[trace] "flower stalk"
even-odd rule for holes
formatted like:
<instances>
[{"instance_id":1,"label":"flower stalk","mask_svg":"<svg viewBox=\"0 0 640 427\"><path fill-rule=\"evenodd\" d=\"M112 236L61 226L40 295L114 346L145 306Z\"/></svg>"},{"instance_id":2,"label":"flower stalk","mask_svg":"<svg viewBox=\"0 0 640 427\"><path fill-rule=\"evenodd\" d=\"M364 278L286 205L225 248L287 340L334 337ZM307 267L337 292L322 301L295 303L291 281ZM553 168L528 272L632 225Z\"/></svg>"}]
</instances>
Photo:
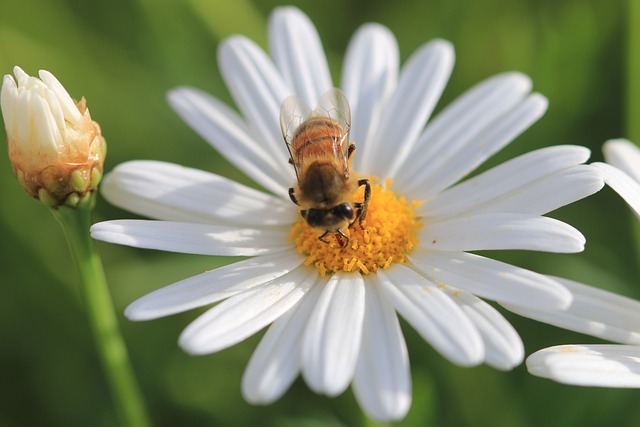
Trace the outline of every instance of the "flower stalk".
<instances>
[{"instance_id":1,"label":"flower stalk","mask_svg":"<svg viewBox=\"0 0 640 427\"><path fill-rule=\"evenodd\" d=\"M81 291L100 358L105 371L116 409L124 426L133 427L151 426L139 388L135 378L126 347L120 330L100 258L94 242L90 237L91 213L95 204L95 193L89 193L75 207L61 206L50 210L61 224L73 258L80 275Z\"/></svg>"}]
</instances>

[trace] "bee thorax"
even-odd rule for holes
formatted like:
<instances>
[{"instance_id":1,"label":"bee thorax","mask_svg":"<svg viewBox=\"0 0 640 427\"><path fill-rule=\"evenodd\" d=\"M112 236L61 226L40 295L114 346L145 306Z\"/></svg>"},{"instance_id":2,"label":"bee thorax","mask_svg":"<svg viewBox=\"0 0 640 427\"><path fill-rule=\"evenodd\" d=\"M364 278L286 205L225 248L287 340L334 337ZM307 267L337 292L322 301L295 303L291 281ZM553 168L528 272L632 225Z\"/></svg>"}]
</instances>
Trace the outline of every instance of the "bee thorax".
<instances>
[{"instance_id":1,"label":"bee thorax","mask_svg":"<svg viewBox=\"0 0 640 427\"><path fill-rule=\"evenodd\" d=\"M305 179L299 183L301 193L304 197L308 201L318 208L330 208L341 202L345 195L345 190L348 185L347 178L336 169L335 166L328 162L317 161L309 165L305 173Z\"/></svg>"}]
</instances>

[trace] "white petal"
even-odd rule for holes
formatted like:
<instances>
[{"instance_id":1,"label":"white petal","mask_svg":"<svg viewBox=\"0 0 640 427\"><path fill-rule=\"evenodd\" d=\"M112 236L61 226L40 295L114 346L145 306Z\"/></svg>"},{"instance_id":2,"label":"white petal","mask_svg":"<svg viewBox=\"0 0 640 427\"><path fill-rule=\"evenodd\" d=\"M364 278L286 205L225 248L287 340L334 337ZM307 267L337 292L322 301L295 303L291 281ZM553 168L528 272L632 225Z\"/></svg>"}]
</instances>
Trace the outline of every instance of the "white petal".
<instances>
[{"instance_id":1,"label":"white petal","mask_svg":"<svg viewBox=\"0 0 640 427\"><path fill-rule=\"evenodd\" d=\"M125 315L131 320L148 320L166 316L210 304L249 289L262 285L287 273L298 267L304 259L292 250L270 255L266 255L244 260L206 272L172 284L145 295L132 303L125 309Z\"/></svg>"},{"instance_id":2,"label":"white petal","mask_svg":"<svg viewBox=\"0 0 640 427\"><path fill-rule=\"evenodd\" d=\"M636 182L640 182L640 149L636 145L629 141L624 139L608 140L603 146L603 151L606 162L611 165L621 170L633 178Z\"/></svg>"},{"instance_id":3,"label":"white petal","mask_svg":"<svg viewBox=\"0 0 640 427\"><path fill-rule=\"evenodd\" d=\"M253 256L282 251L291 248L291 244L287 241L288 229L277 227L260 229L240 228L233 226L229 226L162 221L132 220L115 220L94 224L91 228L91 236L95 239L112 243L136 247L174 252L208 255L243 256Z\"/></svg>"},{"instance_id":4,"label":"white petal","mask_svg":"<svg viewBox=\"0 0 640 427\"><path fill-rule=\"evenodd\" d=\"M492 206L515 193L529 193L527 186L555 173L585 162L589 157L590 152L587 148L576 146L556 146L536 150L507 161L485 172L463 182L439 194L435 198L420 206L421 213L432 218L440 216L451 216L468 211L480 209L486 205ZM548 193L555 194L560 186L546 187ZM516 212L509 210L503 210L503 212ZM526 209L527 204L520 204L526 206L520 209Z\"/></svg>"},{"instance_id":5,"label":"white petal","mask_svg":"<svg viewBox=\"0 0 640 427\"><path fill-rule=\"evenodd\" d=\"M328 90L333 87L324 51L318 34L313 24L305 14L297 8L289 6L276 8L269 18L269 37L271 54L275 63L285 80L298 96L311 106L315 106L320 96Z\"/></svg>"},{"instance_id":6,"label":"white petal","mask_svg":"<svg viewBox=\"0 0 640 427\"><path fill-rule=\"evenodd\" d=\"M382 179L393 175L406 159L425 125L444 89L451 73L454 61L454 51L451 44L443 40L435 40L428 43L415 52L403 67L399 79L397 88L385 106L380 118L380 122L375 134L367 142L368 155L362 173L375 175Z\"/></svg>"},{"instance_id":7,"label":"white petal","mask_svg":"<svg viewBox=\"0 0 640 427\"><path fill-rule=\"evenodd\" d=\"M579 231L565 223L551 218L521 214L498 213L472 215L445 220L433 223L427 222L422 230L418 233L422 247L430 250L451 251L496 250L516 249L527 250L533 250L558 253L570 253L579 252L584 249L585 238Z\"/></svg>"},{"instance_id":8,"label":"white petal","mask_svg":"<svg viewBox=\"0 0 640 427\"><path fill-rule=\"evenodd\" d=\"M284 314L299 301L315 282L317 274L313 269L301 268L293 271L272 281L265 285L231 297L209 310L194 321L180 334L179 345L190 354L206 354L219 351L235 344L249 337Z\"/></svg>"},{"instance_id":9,"label":"white petal","mask_svg":"<svg viewBox=\"0 0 640 427\"><path fill-rule=\"evenodd\" d=\"M483 338L485 349L485 362L496 369L509 370L520 364L524 357L524 346L518 334L508 321L495 309L480 299L469 293L446 286L442 288L463 310L469 317Z\"/></svg>"},{"instance_id":10,"label":"white petal","mask_svg":"<svg viewBox=\"0 0 640 427\"><path fill-rule=\"evenodd\" d=\"M561 383L580 386L623 388L640 388L640 347L636 346L610 345L562 345L548 348L538 351L527 358L527 366L530 373L541 377L548 378Z\"/></svg>"},{"instance_id":11,"label":"white petal","mask_svg":"<svg viewBox=\"0 0 640 427\"><path fill-rule=\"evenodd\" d=\"M18 101L18 89L15 81L12 76L7 74L3 78L2 87L0 93L0 104L7 134L12 139L17 132L18 118L16 114L16 105Z\"/></svg>"},{"instance_id":12,"label":"white petal","mask_svg":"<svg viewBox=\"0 0 640 427\"><path fill-rule=\"evenodd\" d=\"M617 342L633 344L640 344L640 302L613 293L565 279L553 277L570 291L574 297L570 306L565 310L540 310L512 305L503 304L507 309L523 316L564 328Z\"/></svg>"},{"instance_id":13,"label":"white petal","mask_svg":"<svg viewBox=\"0 0 640 427\"><path fill-rule=\"evenodd\" d=\"M169 163L154 161L130 161L119 165L105 177L101 188L102 194L110 203L138 214L163 220L205 223L217 223L256 226L293 224L298 218L297 210L292 203L245 186L218 175Z\"/></svg>"},{"instance_id":14,"label":"white petal","mask_svg":"<svg viewBox=\"0 0 640 427\"><path fill-rule=\"evenodd\" d=\"M259 134L264 144L264 148L271 157L278 159L288 159L288 153L282 138L279 122L280 107L285 98L292 94L292 89L288 87L270 59L253 41L241 36L231 36L221 43L218 52L218 59L222 75L239 108L252 126Z\"/></svg>"},{"instance_id":15,"label":"white petal","mask_svg":"<svg viewBox=\"0 0 640 427\"><path fill-rule=\"evenodd\" d=\"M370 416L380 422L398 421L405 417L411 405L411 383L409 359L405 342L396 313L393 306L383 293L378 283L367 275L365 279L365 317L364 321L362 345L353 382L353 389L356 397L360 404Z\"/></svg>"},{"instance_id":16,"label":"white petal","mask_svg":"<svg viewBox=\"0 0 640 427\"><path fill-rule=\"evenodd\" d=\"M403 167L394 178L400 188L405 188L414 181L423 181L427 179L432 179L438 170L447 164L472 140L477 140L475 136L501 116L508 112L521 102L531 90L531 80L526 76L519 73L503 73L487 79L473 87L450 104L429 123L420 137L415 147L415 154L408 157Z\"/></svg>"},{"instance_id":17,"label":"white petal","mask_svg":"<svg viewBox=\"0 0 640 427\"><path fill-rule=\"evenodd\" d=\"M168 94L169 103L185 122L189 125L227 159L256 182L276 194L285 195L286 189L295 179L292 168L286 163L288 155L281 135L277 141L281 144L280 150L276 150L273 145L259 138L255 138L250 130L243 122L237 113L218 100L208 94L193 88L182 87L171 90Z\"/></svg>"},{"instance_id":18,"label":"white petal","mask_svg":"<svg viewBox=\"0 0 640 427\"><path fill-rule=\"evenodd\" d=\"M397 43L393 33L385 27L378 24L365 24L359 28L353 36L347 49L342 74L342 87L350 103L352 124L350 136L359 148L354 158L354 170L362 171L367 163L367 156L373 152L367 142L375 135L383 105L396 87L399 62L399 55Z\"/></svg>"},{"instance_id":19,"label":"white petal","mask_svg":"<svg viewBox=\"0 0 640 427\"><path fill-rule=\"evenodd\" d=\"M619 169L604 163L595 163L591 165L600 171L604 178L605 183L611 187L615 191L625 200L638 216L640 216L640 183Z\"/></svg>"},{"instance_id":20,"label":"white petal","mask_svg":"<svg viewBox=\"0 0 640 427\"><path fill-rule=\"evenodd\" d=\"M482 297L501 302L546 309L553 308L565 308L570 305L572 298L571 293L557 281L549 277L521 268L477 255L465 253L430 251L416 247L410 254L411 263L436 284L444 284L468 291Z\"/></svg>"},{"instance_id":21,"label":"white petal","mask_svg":"<svg viewBox=\"0 0 640 427\"><path fill-rule=\"evenodd\" d=\"M443 292L421 275L397 263L386 271L379 270L377 274L382 288L397 310L426 341L445 357L455 364L462 366L472 366L481 363L484 359L484 348L481 336L466 314Z\"/></svg>"},{"instance_id":22,"label":"white petal","mask_svg":"<svg viewBox=\"0 0 640 427\"><path fill-rule=\"evenodd\" d=\"M305 295L297 305L288 311L270 326L254 352L245 371L242 381L242 395L250 404L269 404L280 398L293 382L300 371L300 356L302 335L307 323L309 316L322 290L322 285L318 282Z\"/></svg>"},{"instance_id":23,"label":"white petal","mask_svg":"<svg viewBox=\"0 0 640 427\"><path fill-rule=\"evenodd\" d=\"M362 278L359 274L349 273L334 274L325 286L321 295L311 314L303 338L301 359L303 376L311 389L318 393L323 393L329 396L334 396L343 392L352 380L361 343L362 327L364 316L364 283Z\"/></svg>"},{"instance_id":24,"label":"white petal","mask_svg":"<svg viewBox=\"0 0 640 427\"><path fill-rule=\"evenodd\" d=\"M71 122L74 123L82 119L82 115L75 103L67 91L54 75L45 70L39 70L39 77L55 95L58 101L57 103L61 108L66 119Z\"/></svg>"},{"instance_id":25,"label":"white petal","mask_svg":"<svg viewBox=\"0 0 640 427\"><path fill-rule=\"evenodd\" d=\"M541 117L547 109L548 101L542 95L533 94L509 111L500 117L476 134L472 136L460 150L450 157L443 153L439 153L438 159L447 158L447 163L430 175L429 179L419 178L414 180L413 184L419 199L426 199L449 187L467 175L489 158L512 141ZM432 165L424 163L423 168L431 169Z\"/></svg>"},{"instance_id":26,"label":"white petal","mask_svg":"<svg viewBox=\"0 0 640 427\"><path fill-rule=\"evenodd\" d=\"M539 179L483 204L475 206L467 212L480 213L497 213L502 212L519 213L533 215L542 215L598 192L604 185L602 174L591 166L585 165L577 165L551 174Z\"/></svg>"}]
</instances>

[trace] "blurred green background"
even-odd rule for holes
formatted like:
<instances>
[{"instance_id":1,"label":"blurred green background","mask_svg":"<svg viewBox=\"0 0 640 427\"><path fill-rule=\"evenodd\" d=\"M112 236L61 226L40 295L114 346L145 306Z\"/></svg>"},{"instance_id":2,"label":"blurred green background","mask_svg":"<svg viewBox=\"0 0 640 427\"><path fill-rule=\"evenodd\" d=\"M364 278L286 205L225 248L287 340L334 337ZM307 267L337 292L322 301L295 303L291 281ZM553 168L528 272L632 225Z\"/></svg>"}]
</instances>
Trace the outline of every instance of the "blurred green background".
<instances>
[{"instance_id":1,"label":"blurred green background","mask_svg":"<svg viewBox=\"0 0 640 427\"><path fill-rule=\"evenodd\" d=\"M0 9L0 73L7 74L18 64L33 76L41 67L54 73L74 97L86 96L93 118L100 123L109 145L107 171L122 161L140 158L166 160L215 172L248 183L171 111L164 99L167 90L178 85L193 85L232 103L217 69L216 46L228 35L242 32L266 47L266 17L281 1L147 0L5 0ZM556 144L579 144L591 147L594 161L602 160L600 146L607 138L640 136L632 100L640 98L629 73L635 49L628 41L634 34L633 13L626 2L590 0L435 1L329 0L323 2L291 1L307 13L318 27L337 83L347 41L360 24L372 21L383 23L397 35L403 61L417 46L437 36L452 41L456 48L456 66L439 108L474 84L495 73L516 69L533 77L534 89L549 97L550 107L544 118L492 160L490 165L536 148ZM49 211L28 198L13 177L6 150L0 150L0 275L0 426L112 426L117 424L79 294L78 280L60 229ZM202 357L188 357L176 344L179 333L198 313L194 311L151 322L131 323L120 314L129 302L152 290L230 261L226 259L172 254L100 244L108 279L135 368L157 426L263 425L268 426L347 426L376 425L362 414L350 390L334 400L313 394L300 379L278 403L264 408L247 405L240 395L240 376L261 334L221 353ZM574 388L530 376L522 365L508 374L484 366L462 370L442 358L404 324L412 365L414 396L411 412L400 426L640 426L640 391ZM596 195L552 214L578 227L589 240L584 254L554 255L520 252L491 255L543 273L560 275L640 298L638 259L633 239L637 223L623 202L608 188ZM593 338L561 330L505 313L522 335L528 354L548 345L599 341ZM133 217L99 199L95 220Z\"/></svg>"}]
</instances>

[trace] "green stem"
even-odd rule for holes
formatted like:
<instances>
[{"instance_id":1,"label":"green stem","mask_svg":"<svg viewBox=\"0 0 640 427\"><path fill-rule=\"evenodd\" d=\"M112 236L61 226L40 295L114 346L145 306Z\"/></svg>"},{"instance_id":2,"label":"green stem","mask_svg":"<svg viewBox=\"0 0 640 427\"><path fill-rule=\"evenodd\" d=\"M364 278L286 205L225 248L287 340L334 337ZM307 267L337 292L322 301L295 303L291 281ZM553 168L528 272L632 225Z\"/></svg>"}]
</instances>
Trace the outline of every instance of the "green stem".
<instances>
[{"instance_id":1,"label":"green stem","mask_svg":"<svg viewBox=\"0 0 640 427\"><path fill-rule=\"evenodd\" d=\"M75 208L64 206L52 209L53 214L61 223L74 260L80 273L82 294L100 358L106 374L115 405L124 426L133 427L146 427L151 425L144 404L142 397L129 360L127 350L121 334L99 255L89 233L92 209L95 202L95 195L89 195Z\"/></svg>"}]
</instances>

